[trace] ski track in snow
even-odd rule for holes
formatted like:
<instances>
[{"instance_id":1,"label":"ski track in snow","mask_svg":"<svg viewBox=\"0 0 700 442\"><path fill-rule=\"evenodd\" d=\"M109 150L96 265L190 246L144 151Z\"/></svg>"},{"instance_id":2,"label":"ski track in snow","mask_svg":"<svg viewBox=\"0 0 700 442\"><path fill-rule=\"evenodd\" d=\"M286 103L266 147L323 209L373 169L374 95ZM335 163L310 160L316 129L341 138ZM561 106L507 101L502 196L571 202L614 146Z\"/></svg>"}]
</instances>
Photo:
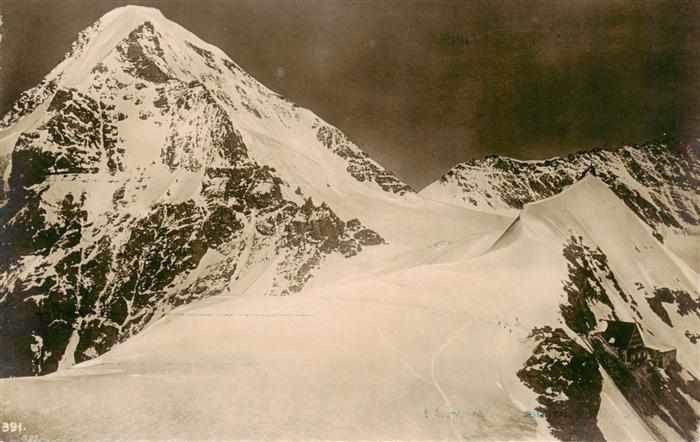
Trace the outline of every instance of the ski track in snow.
<instances>
[{"instance_id":1,"label":"ski track in snow","mask_svg":"<svg viewBox=\"0 0 700 442\"><path fill-rule=\"evenodd\" d=\"M376 326L381 338L387 345L395 355L401 363L408 371L411 375L422 381L430 383L430 381L416 372L408 362L402 357L400 353L391 341L388 340L385 335L379 322L377 320Z\"/></svg>"},{"instance_id":2,"label":"ski track in snow","mask_svg":"<svg viewBox=\"0 0 700 442\"><path fill-rule=\"evenodd\" d=\"M445 349L459 336L464 329L468 327L474 322L475 318L471 318L457 329L453 335L445 341L431 359L431 378L436 389L445 402L446 409L449 415L451 426L456 437L456 440L462 440L463 438L455 423L454 409L449 398L438 381L435 371L436 362Z\"/></svg>"}]
</instances>

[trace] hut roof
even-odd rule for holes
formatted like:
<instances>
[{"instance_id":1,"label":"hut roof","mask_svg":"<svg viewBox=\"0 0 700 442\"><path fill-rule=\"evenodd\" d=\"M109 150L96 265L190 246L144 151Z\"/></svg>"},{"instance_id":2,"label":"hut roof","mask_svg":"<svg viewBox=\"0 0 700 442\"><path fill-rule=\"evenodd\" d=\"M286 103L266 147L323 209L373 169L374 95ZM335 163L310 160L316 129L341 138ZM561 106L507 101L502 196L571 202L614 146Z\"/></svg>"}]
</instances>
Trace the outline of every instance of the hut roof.
<instances>
[{"instance_id":1,"label":"hut roof","mask_svg":"<svg viewBox=\"0 0 700 442\"><path fill-rule=\"evenodd\" d=\"M620 349L626 349L635 331L638 331L636 324L631 322L615 321L608 321L606 330L603 333L603 337L608 344Z\"/></svg>"}]
</instances>

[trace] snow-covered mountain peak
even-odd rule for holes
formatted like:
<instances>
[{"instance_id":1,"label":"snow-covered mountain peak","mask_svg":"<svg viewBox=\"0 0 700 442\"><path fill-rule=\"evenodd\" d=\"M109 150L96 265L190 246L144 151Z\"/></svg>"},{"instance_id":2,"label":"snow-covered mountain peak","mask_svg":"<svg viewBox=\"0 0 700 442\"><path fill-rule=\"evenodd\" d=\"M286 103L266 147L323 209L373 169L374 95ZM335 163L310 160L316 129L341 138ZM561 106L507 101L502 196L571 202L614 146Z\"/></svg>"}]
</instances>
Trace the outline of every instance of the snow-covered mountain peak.
<instances>
[{"instance_id":1,"label":"snow-covered mountain peak","mask_svg":"<svg viewBox=\"0 0 700 442\"><path fill-rule=\"evenodd\" d=\"M210 296L240 294L255 282L261 286L260 294L279 296L297 293L312 280L326 257L349 258L368 248L390 243L403 247L425 246L439 241L501 230L511 219L425 200L361 150L338 129L266 88L236 65L228 56L150 8L124 7L108 13L80 35L71 52L40 84L25 93L2 121L0 167L4 172L0 200L0 302L13 316L0 316L0 327L17 346L3 355L5 374L43 374L102 353L136 333L177 306Z\"/></svg>"},{"instance_id":2,"label":"snow-covered mountain peak","mask_svg":"<svg viewBox=\"0 0 700 442\"><path fill-rule=\"evenodd\" d=\"M174 24L164 16L160 10L156 8L136 5L125 5L111 10L106 13L95 22L86 32L92 33L93 37L100 34L100 40L112 40L115 46L122 37L123 39L123 34L115 32L117 29L129 32L148 21L160 29L166 29ZM96 39L90 43L97 43Z\"/></svg>"},{"instance_id":3,"label":"snow-covered mountain peak","mask_svg":"<svg viewBox=\"0 0 700 442\"><path fill-rule=\"evenodd\" d=\"M113 21L124 20L131 24L142 18L145 20L162 21L167 21L167 20L159 9L152 7L137 5L125 5L113 9L102 16L100 21L104 22Z\"/></svg>"},{"instance_id":4,"label":"snow-covered mountain peak","mask_svg":"<svg viewBox=\"0 0 700 442\"><path fill-rule=\"evenodd\" d=\"M297 187L316 200L343 202L338 193L355 192L366 196L384 193L400 196L414 191L371 158L341 132L308 110L299 107L264 86L244 71L226 54L165 17L157 9L127 6L109 12L82 33L64 60L34 88L24 93L2 120L2 148L0 152L0 167L5 185L10 176L11 153L21 134L46 124L50 116L65 111L52 103L57 96L80 95L79 101L92 101L108 113L118 149L119 170L133 174L138 170L167 168L172 171L183 166L191 172L193 165L204 166L212 153L201 141L191 148L193 139L208 139L207 131L223 121L232 127L246 145L248 153L259 164L271 167L280 172L292 193ZM176 144L181 147L163 152L163 146Z\"/></svg>"}]
</instances>

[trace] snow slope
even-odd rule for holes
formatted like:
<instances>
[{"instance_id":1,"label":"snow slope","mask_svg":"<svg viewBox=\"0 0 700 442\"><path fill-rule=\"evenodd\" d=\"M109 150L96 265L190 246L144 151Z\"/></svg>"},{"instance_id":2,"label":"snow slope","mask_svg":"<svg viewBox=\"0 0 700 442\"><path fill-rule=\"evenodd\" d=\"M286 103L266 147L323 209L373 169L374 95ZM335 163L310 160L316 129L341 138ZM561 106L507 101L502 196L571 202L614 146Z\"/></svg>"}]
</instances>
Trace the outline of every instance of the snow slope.
<instances>
[{"instance_id":1,"label":"snow slope","mask_svg":"<svg viewBox=\"0 0 700 442\"><path fill-rule=\"evenodd\" d=\"M611 189L630 208L679 256L695 269L700 271L700 205L700 145L697 139L686 142L670 139L660 142L648 142L641 145L624 146L612 151L598 149L540 161L524 161L498 156L490 156L483 160L472 160L456 165L439 180L422 189L420 195L442 202L500 213L515 213L528 203L555 195L580 178L586 169L592 169Z\"/></svg>"},{"instance_id":2,"label":"snow slope","mask_svg":"<svg viewBox=\"0 0 700 442\"><path fill-rule=\"evenodd\" d=\"M0 337L11 344L0 347L5 364L0 370L2 376L46 374L71 363L93 358L144 329L174 307L221 292L240 293L262 273L273 272L266 294L280 296L296 293L311 280L322 262L333 254L349 258L364 249L389 243L409 248L425 246L443 240L502 230L512 219L426 200L365 154L339 130L261 85L218 49L206 43L151 8L128 6L112 10L80 35L71 52L37 87L26 92L2 121L0 164L4 171L0 210Z\"/></svg>"},{"instance_id":3,"label":"snow slope","mask_svg":"<svg viewBox=\"0 0 700 442\"><path fill-rule=\"evenodd\" d=\"M428 231L407 235L404 227L394 222L397 210L402 217L419 210L425 218L445 224L447 229L459 236L466 232L489 230L473 224L499 223L498 219L470 211L459 211L415 197L411 189L370 158L336 128L323 121L309 110L301 108L268 89L251 77L219 49L203 41L180 26L168 20L156 9L126 5L111 11L81 34L72 51L36 88L26 92L14 109L2 119L3 157L10 154L20 134L36 128L46 117L46 105L60 88L75 90L114 107L116 141L124 151L121 160L123 170L131 175L137 170L172 181L163 168L183 167L189 170L208 155L201 146L190 149L180 145L185 141L202 145L201 132L208 127L197 110L169 119L170 106L181 104L183 88L197 86L209 93L206 97L228 117L246 145L248 153L257 164L271 167L281 176L290 195L299 187L303 194L327 203L343 218L358 217L393 241L414 241L424 246L435 241ZM382 211L375 206L387 204L390 208ZM368 200L381 200L378 204L366 204ZM463 228L465 217L470 227Z\"/></svg>"},{"instance_id":4,"label":"snow slope","mask_svg":"<svg viewBox=\"0 0 700 442\"><path fill-rule=\"evenodd\" d=\"M684 334L685 329L697 330L700 310L680 315L672 305L664 307L674 326L668 326L646 303L656 286L684 290L698 303L697 274L677 262L626 206L595 177L587 177L558 196L527 206L511 227L484 253L479 241L448 241L422 249L407 250L398 246L370 249L349 259L328 258L313 285L290 297L272 299L264 296L265 277L250 286L244 296L217 296L174 310L144 332L98 358L42 378L2 379L3 407L8 416L28 422L33 432L49 438L182 439L252 439L477 440L618 439L654 440L698 437L683 411L698 418L697 347ZM665 382L684 380L686 393L676 393L673 408L663 392L656 396L657 409L639 408L617 372L610 373L590 334L563 312L565 307L573 305L593 311L597 328L601 319L616 317L640 323L646 335L678 348L679 372L648 368ZM604 288L610 305L591 295L584 282ZM89 423L83 419L85 407L100 403ZM37 396L42 398L42 413L36 409ZM577 277L580 269L589 270L584 279ZM573 371L575 360L586 369Z\"/></svg>"}]
</instances>

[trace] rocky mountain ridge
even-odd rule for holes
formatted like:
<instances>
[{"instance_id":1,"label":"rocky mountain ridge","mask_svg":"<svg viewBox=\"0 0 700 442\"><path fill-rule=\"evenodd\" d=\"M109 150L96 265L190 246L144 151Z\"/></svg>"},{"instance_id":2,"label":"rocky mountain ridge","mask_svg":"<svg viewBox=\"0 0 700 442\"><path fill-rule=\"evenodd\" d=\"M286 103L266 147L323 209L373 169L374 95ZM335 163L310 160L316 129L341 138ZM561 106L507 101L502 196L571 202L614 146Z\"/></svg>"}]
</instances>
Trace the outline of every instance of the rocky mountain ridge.
<instances>
[{"instance_id":1,"label":"rocky mountain ridge","mask_svg":"<svg viewBox=\"0 0 700 442\"><path fill-rule=\"evenodd\" d=\"M14 108L3 119L3 143L14 142L4 161L7 180L0 210L0 324L3 340L3 376L42 374L97 356L133 335L176 306L228 290L266 272L270 274L269 295L284 295L299 291L328 254L353 255L366 246L384 244L382 237L356 219L341 219L327 203L315 201L290 179L254 157L240 130L240 119L248 118L263 126L299 124L315 137L314 154L336 157L336 172L374 192L390 192L398 196L411 190L351 143L341 132L261 86L230 60L149 8L126 7L113 11L82 33L68 56L42 83L22 96ZM231 97L225 86L235 83Z\"/></svg>"},{"instance_id":2,"label":"rocky mountain ridge","mask_svg":"<svg viewBox=\"0 0 700 442\"><path fill-rule=\"evenodd\" d=\"M623 146L615 150L596 149L545 160L524 161L500 156L490 156L482 160L472 160L456 165L439 180L420 191L423 196L448 203L490 211L514 212L523 208L525 204L541 200L555 195L578 180L588 170L603 180L620 199L661 236L668 231L698 234L700 225L700 140L684 142L672 139L658 142L654 141L638 145Z\"/></svg>"}]
</instances>

